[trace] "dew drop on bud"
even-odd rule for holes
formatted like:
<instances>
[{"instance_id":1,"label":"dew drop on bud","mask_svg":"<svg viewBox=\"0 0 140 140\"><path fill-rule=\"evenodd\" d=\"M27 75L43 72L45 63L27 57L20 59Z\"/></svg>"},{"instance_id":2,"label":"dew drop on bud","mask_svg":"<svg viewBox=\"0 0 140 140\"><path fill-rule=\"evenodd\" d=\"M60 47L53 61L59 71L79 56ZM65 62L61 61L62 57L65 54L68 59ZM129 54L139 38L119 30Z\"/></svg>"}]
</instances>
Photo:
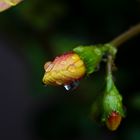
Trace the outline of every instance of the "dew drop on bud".
<instances>
[{"instance_id":1,"label":"dew drop on bud","mask_svg":"<svg viewBox=\"0 0 140 140\"><path fill-rule=\"evenodd\" d=\"M64 85L64 88L68 91L76 89L79 85L79 81L75 81L69 84Z\"/></svg>"}]
</instances>

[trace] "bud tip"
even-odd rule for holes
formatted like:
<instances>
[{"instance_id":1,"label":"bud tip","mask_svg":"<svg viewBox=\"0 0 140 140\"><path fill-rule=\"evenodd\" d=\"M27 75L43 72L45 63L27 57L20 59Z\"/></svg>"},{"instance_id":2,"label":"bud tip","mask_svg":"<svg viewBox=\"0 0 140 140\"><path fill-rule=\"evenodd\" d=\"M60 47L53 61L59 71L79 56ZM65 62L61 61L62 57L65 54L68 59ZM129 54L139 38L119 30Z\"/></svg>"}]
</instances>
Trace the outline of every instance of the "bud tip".
<instances>
[{"instance_id":1,"label":"bud tip","mask_svg":"<svg viewBox=\"0 0 140 140\"><path fill-rule=\"evenodd\" d=\"M122 118L120 114L114 111L114 112L111 113L108 118L106 122L106 126L107 126L109 130L113 131L117 130L117 129L119 126L121 122Z\"/></svg>"}]
</instances>

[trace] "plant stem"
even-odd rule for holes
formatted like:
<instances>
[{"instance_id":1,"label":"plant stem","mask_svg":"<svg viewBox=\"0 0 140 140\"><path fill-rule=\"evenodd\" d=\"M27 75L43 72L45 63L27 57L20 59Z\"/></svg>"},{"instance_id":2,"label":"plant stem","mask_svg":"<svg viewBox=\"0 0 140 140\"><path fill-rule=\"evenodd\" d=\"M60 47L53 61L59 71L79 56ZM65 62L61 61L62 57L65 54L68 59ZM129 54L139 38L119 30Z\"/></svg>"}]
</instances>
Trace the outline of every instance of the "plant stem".
<instances>
[{"instance_id":1,"label":"plant stem","mask_svg":"<svg viewBox=\"0 0 140 140\"><path fill-rule=\"evenodd\" d=\"M110 44L111 44L115 47L119 47L120 45L124 43L128 40L137 35L140 33L140 23L136 25L131 28L127 31L122 34L111 41Z\"/></svg>"},{"instance_id":2,"label":"plant stem","mask_svg":"<svg viewBox=\"0 0 140 140\"><path fill-rule=\"evenodd\" d=\"M107 76L108 76L112 74L112 70L113 60L113 56L110 54L108 54L107 59Z\"/></svg>"},{"instance_id":3,"label":"plant stem","mask_svg":"<svg viewBox=\"0 0 140 140\"><path fill-rule=\"evenodd\" d=\"M123 33L119 36L112 40L109 44L110 44L115 47L117 48L118 47L124 43L128 40L137 35L140 33L140 23L136 25L131 28L125 32ZM107 57L107 75L111 74L112 72L112 67L113 63L114 59L113 61L113 56L109 53Z\"/></svg>"}]
</instances>

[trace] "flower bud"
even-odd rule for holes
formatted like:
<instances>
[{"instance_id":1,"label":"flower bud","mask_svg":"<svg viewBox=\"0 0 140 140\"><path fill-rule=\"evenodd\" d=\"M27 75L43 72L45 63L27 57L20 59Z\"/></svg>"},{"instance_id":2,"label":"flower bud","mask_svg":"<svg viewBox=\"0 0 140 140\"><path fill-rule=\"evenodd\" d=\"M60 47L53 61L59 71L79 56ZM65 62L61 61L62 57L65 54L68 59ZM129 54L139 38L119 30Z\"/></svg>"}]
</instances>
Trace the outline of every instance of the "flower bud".
<instances>
[{"instance_id":1,"label":"flower bud","mask_svg":"<svg viewBox=\"0 0 140 140\"><path fill-rule=\"evenodd\" d=\"M15 6L16 5L23 0L0 0L0 12L1 12L11 7L11 6Z\"/></svg>"},{"instance_id":2,"label":"flower bud","mask_svg":"<svg viewBox=\"0 0 140 140\"><path fill-rule=\"evenodd\" d=\"M108 117L106 121L106 126L107 126L109 130L114 131L117 129L121 122L122 118L122 116L118 113L114 111L112 112L111 113Z\"/></svg>"},{"instance_id":3,"label":"flower bud","mask_svg":"<svg viewBox=\"0 0 140 140\"><path fill-rule=\"evenodd\" d=\"M53 62L48 62L44 65L45 73L43 79L43 83L46 85L67 85L80 79L84 76L86 72L86 68L84 63L79 56L79 55L74 52L69 52L55 58Z\"/></svg>"},{"instance_id":4,"label":"flower bud","mask_svg":"<svg viewBox=\"0 0 140 140\"><path fill-rule=\"evenodd\" d=\"M108 128L113 131L117 129L120 124L121 121L123 117L125 117L124 107L123 106L122 101L122 97L118 90L117 89L112 79L112 75L111 74L107 76L107 84L105 92L103 98L103 109L102 122L105 122Z\"/></svg>"}]
</instances>

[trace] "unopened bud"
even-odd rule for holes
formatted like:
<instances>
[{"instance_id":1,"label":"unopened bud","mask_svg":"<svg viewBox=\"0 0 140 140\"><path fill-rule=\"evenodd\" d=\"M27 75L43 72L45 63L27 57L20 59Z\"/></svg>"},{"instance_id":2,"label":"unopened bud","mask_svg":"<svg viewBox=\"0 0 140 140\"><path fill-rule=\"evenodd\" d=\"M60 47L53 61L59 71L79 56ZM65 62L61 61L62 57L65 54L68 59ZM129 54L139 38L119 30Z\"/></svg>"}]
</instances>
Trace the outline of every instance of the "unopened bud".
<instances>
[{"instance_id":1,"label":"unopened bud","mask_svg":"<svg viewBox=\"0 0 140 140\"><path fill-rule=\"evenodd\" d=\"M53 62L48 62L44 65L45 73L43 79L43 83L46 85L63 85L71 84L71 83L80 79L84 76L86 72L86 68L84 63L79 56L79 55L74 52L69 52L55 58Z\"/></svg>"},{"instance_id":2,"label":"unopened bud","mask_svg":"<svg viewBox=\"0 0 140 140\"><path fill-rule=\"evenodd\" d=\"M120 124L123 117L125 117L125 113L124 108L122 102L122 97L115 85L113 79L112 81L112 76L111 74L107 76L107 86L104 94L103 101L103 109L102 122L106 123L107 127L111 130L113 131L117 129Z\"/></svg>"}]
</instances>

